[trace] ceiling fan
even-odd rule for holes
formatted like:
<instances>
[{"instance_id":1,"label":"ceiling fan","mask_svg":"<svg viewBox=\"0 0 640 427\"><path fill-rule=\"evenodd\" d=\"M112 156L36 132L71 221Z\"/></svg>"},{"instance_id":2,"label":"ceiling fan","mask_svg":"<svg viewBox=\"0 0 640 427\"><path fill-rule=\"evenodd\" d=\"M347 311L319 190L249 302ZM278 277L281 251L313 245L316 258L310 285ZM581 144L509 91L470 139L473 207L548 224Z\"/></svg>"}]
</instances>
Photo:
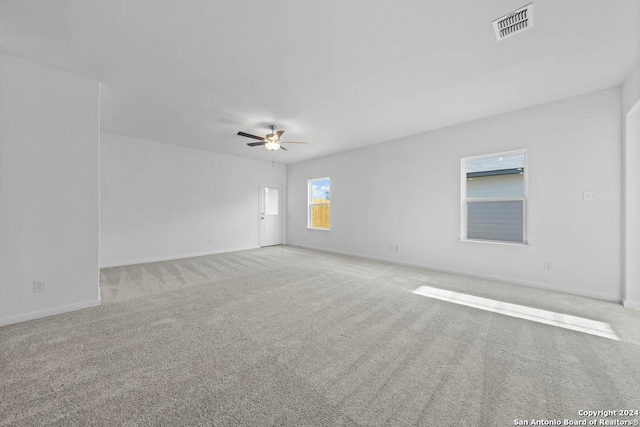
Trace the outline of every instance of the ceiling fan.
<instances>
[{"instance_id":1,"label":"ceiling fan","mask_svg":"<svg viewBox=\"0 0 640 427\"><path fill-rule=\"evenodd\" d=\"M276 131L276 125L270 125L271 133L263 137L258 136L239 131L237 135L261 141L261 142L246 143L247 145L252 147L257 146L265 146L266 149L273 151L281 149L287 151L289 151L284 147L280 144L290 144L294 143L301 144L305 144L308 142L289 142L279 141L284 131Z\"/></svg>"}]
</instances>

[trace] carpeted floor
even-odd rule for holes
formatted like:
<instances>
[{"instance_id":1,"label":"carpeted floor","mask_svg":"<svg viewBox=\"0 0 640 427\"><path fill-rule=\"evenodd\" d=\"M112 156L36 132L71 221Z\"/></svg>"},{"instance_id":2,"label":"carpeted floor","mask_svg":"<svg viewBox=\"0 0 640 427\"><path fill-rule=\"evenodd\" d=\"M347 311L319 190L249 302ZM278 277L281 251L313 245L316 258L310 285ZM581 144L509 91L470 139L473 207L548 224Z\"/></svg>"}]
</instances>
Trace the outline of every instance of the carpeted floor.
<instances>
[{"instance_id":1,"label":"carpeted floor","mask_svg":"<svg viewBox=\"0 0 640 427\"><path fill-rule=\"evenodd\" d=\"M618 304L511 285L285 246L101 270L103 306L0 328L0 426L241 425L339 426L343 425L512 426L515 419L583 419L578 410L640 409L640 312L622 309ZM609 323L619 337L618 341L485 311L410 293L419 286L431 286Z\"/></svg>"}]
</instances>

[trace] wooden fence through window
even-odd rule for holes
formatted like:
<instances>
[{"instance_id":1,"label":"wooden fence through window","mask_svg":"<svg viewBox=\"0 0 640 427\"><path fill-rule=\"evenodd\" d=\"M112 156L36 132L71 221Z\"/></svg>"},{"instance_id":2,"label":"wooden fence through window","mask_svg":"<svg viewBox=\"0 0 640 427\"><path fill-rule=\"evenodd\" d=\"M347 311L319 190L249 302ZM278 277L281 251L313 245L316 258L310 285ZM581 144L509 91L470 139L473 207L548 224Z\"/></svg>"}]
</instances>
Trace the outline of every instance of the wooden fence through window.
<instances>
[{"instance_id":1,"label":"wooden fence through window","mask_svg":"<svg viewBox=\"0 0 640 427\"><path fill-rule=\"evenodd\" d=\"M314 228L319 228L330 229L330 200L312 198L311 203L312 203L311 212L311 226Z\"/></svg>"}]
</instances>

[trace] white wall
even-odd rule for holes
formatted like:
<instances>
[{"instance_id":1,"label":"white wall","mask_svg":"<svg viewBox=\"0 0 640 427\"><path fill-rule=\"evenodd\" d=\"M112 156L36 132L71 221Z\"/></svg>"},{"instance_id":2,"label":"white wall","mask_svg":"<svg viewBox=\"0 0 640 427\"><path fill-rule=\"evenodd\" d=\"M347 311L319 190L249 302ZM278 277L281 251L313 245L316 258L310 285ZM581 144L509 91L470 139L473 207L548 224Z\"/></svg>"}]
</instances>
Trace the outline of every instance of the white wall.
<instances>
[{"instance_id":1,"label":"white wall","mask_svg":"<svg viewBox=\"0 0 640 427\"><path fill-rule=\"evenodd\" d=\"M612 300L621 300L621 101L620 87L514 112L339 154L295 164L288 166L288 243L292 244L394 260L442 269L502 278L521 283ZM460 158L513 150L529 147L529 247L460 242ZM326 176L331 178L331 231L307 230L306 225L307 179ZM583 201L584 190L598 193L595 201ZM389 242L400 245L400 252L388 251ZM552 271L544 271L544 261L552 262Z\"/></svg>"},{"instance_id":2,"label":"white wall","mask_svg":"<svg viewBox=\"0 0 640 427\"><path fill-rule=\"evenodd\" d=\"M639 62L622 86L623 98L623 112L625 120L624 167L624 271L625 292L624 299L625 306L640 309L640 195L640 64Z\"/></svg>"},{"instance_id":3,"label":"white wall","mask_svg":"<svg viewBox=\"0 0 640 427\"><path fill-rule=\"evenodd\" d=\"M259 214L258 199L261 182L286 184L286 167L281 164L248 159L144 140L103 133L101 148L101 267L255 248L259 246Z\"/></svg>"},{"instance_id":4,"label":"white wall","mask_svg":"<svg viewBox=\"0 0 640 427\"><path fill-rule=\"evenodd\" d=\"M0 325L6 324L99 304L98 262L99 196L99 84L61 71L0 54ZM33 280L45 280L46 292L33 293Z\"/></svg>"},{"instance_id":5,"label":"white wall","mask_svg":"<svg viewBox=\"0 0 640 427\"><path fill-rule=\"evenodd\" d=\"M640 100L637 106L630 112L626 116L625 163L625 190L624 194L625 200L624 230L625 248L625 263L624 276L625 286L624 305L640 309Z\"/></svg>"},{"instance_id":6,"label":"white wall","mask_svg":"<svg viewBox=\"0 0 640 427\"><path fill-rule=\"evenodd\" d=\"M623 83L622 88L623 114L628 113L640 99L640 60ZM630 35L630 37L635 37L636 39L640 39L640 2L636 2L636 16L637 20L636 33L635 35Z\"/></svg>"},{"instance_id":7,"label":"white wall","mask_svg":"<svg viewBox=\"0 0 640 427\"><path fill-rule=\"evenodd\" d=\"M626 113L630 111L633 107L640 99L640 62L639 62L622 85L623 107L623 112Z\"/></svg>"}]
</instances>

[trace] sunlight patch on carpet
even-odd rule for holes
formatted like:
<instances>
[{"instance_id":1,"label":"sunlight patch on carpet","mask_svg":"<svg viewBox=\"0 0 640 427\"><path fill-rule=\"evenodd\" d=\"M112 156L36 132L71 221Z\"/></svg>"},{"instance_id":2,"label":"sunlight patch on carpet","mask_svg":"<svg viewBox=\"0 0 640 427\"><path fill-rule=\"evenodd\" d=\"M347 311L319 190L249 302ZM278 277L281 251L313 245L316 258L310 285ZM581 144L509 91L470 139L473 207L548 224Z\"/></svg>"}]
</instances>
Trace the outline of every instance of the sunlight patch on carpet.
<instances>
[{"instance_id":1,"label":"sunlight patch on carpet","mask_svg":"<svg viewBox=\"0 0 640 427\"><path fill-rule=\"evenodd\" d=\"M471 295L427 286L421 286L411 292L415 294L496 313L581 332L614 340L620 340L608 323L598 321L571 315L544 310Z\"/></svg>"}]
</instances>

